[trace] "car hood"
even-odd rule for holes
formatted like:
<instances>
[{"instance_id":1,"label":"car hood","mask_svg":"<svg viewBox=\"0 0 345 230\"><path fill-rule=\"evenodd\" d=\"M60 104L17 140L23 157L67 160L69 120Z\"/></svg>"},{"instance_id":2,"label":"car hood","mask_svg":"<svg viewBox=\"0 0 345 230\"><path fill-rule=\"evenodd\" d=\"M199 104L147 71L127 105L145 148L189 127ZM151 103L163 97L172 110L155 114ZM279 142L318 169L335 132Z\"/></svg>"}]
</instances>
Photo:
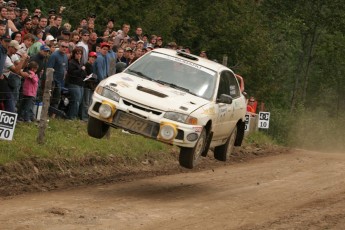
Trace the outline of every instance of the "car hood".
<instances>
[{"instance_id":1,"label":"car hood","mask_svg":"<svg viewBox=\"0 0 345 230\"><path fill-rule=\"evenodd\" d=\"M172 88L167 85L163 85L153 81L148 80L125 73L121 73L107 78L105 84L108 85L110 84L123 99L133 101L159 110L166 111L178 111L184 113L190 113L202 106L210 102L205 99L188 93L182 90Z\"/></svg>"}]
</instances>

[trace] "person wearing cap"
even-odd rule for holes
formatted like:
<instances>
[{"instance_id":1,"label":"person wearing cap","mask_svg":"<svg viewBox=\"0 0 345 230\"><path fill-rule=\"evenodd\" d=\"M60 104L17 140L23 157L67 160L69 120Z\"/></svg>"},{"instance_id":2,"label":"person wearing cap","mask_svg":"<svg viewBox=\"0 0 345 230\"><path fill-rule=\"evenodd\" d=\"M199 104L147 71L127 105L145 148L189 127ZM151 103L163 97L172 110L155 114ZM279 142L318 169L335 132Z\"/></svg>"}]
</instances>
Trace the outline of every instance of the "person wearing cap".
<instances>
[{"instance_id":1,"label":"person wearing cap","mask_svg":"<svg viewBox=\"0 0 345 230\"><path fill-rule=\"evenodd\" d=\"M78 47L82 47L83 51L83 55L81 60L84 65L85 65L88 59L89 49L88 43L90 36L90 34L88 30L83 29L80 34L81 35L81 39L80 42L78 42L76 46Z\"/></svg>"},{"instance_id":2,"label":"person wearing cap","mask_svg":"<svg viewBox=\"0 0 345 230\"><path fill-rule=\"evenodd\" d=\"M97 76L98 81L102 81L104 79L108 77L108 65L109 61L107 57L107 54L110 48L109 44L105 42L102 42L100 45L100 51L94 64L94 72Z\"/></svg>"},{"instance_id":3,"label":"person wearing cap","mask_svg":"<svg viewBox=\"0 0 345 230\"><path fill-rule=\"evenodd\" d=\"M125 56L127 67L129 64L131 59L134 58L133 51L130 47L126 47L124 50L124 58Z\"/></svg>"},{"instance_id":4,"label":"person wearing cap","mask_svg":"<svg viewBox=\"0 0 345 230\"><path fill-rule=\"evenodd\" d=\"M12 101L14 108L15 108L19 99L19 92L21 85L21 78L24 77L28 77L29 75L28 73L23 71L23 69L28 60L28 56L25 52L19 59L16 54L20 47L19 43L15 40L11 40L9 44L8 43L7 53L7 57L5 63L4 72L3 74L7 77L9 86L10 86L11 91L12 95Z\"/></svg>"},{"instance_id":5,"label":"person wearing cap","mask_svg":"<svg viewBox=\"0 0 345 230\"><path fill-rule=\"evenodd\" d=\"M37 73L39 77L39 86L37 94L38 100L41 101L43 100L44 82L45 84L46 74L46 68L48 57L50 50L50 48L46 45L41 45L39 52L36 55L30 56L29 63L32 61L34 61L39 64L38 65Z\"/></svg>"},{"instance_id":6,"label":"person wearing cap","mask_svg":"<svg viewBox=\"0 0 345 230\"><path fill-rule=\"evenodd\" d=\"M85 70L88 77L92 75L92 77L85 81L84 88L84 92L82 104L81 109L81 120L86 121L87 121L88 117L88 109L91 104L92 94L98 83L97 78L97 77L94 73L94 64L97 58L97 53L92 51L91 51L88 56L88 60L86 64L85 65Z\"/></svg>"},{"instance_id":7,"label":"person wearing cap","mask_svg":"<svg viewBox=\"0 0 345 230\"><path fill-rule=\"evenodd\" d=\"M0 47L0 92L2 92L0 95L0 110L10 111L14 111L14 107L12 104L12 95L9 88L7 80L3 74L3 70L5 65L5 63L7 56L7 49L8 45L11 40L11 38L7 35L5 35L6 31L6 24L0 22L0 36L1 40Z\"/></svg>"},{"instance_id":8,"label":"person wearing cap","mask_svg":"<svg viewBox=\"0 0 345 230\"><path fill-rule=\"evenodd\" d=\"M138 41L137 42L136 48L139 49L143 49L144 47L144 41L140 40Z\"/></svg>"},{"instance_id":9,"label":"person wearing cap","mask_svg":"<svg viewBox=\"0 0 345 230\"><path fill-rule=\"evenodd\" d=\"M15 1L8 1L7 4L7 6L13 9L17 6L17 2Z\"/></svg>"},{"instance_id":10,"label":"person wearing cap","mask_svg":"<svg viewBox=\"0 0 345 230\"><path fill-rule=\"evenodd\" d=\"M153 45L149 45L146 47L147 51L148 52L154 49L152 46Z\"/></svg>"},{"instance_id":11,"label":"person wearing cap","mask_svg":"<svg viewBox=\"0 0 345 230\"><path fill-rule=\"evenodd\" d=\"M71 32L69 30L62 28L61 35L64 39L64 40L69 41L70 39Z\"/></svg>"},{"instance_id":12,"label":"person wearing cap","mask_svg":"<svg viewBox=\"0 0 345 230\"><path fill-rule=\"evenodd\" d=\"M55 15L56 14L56 10L54 9L50 9L48 12L49 17L51 15Z\"/></svg>"},{"instance_id":13,"label":"person wearing cap","mask_svg":"<svg viewBox=\"0 0 345 230\"><path fill-rule=\"evenodd\" d=\"M52 45L53 45L54 42L58 42L56 40L52 35L48 34L46 37L45 42L45 44L49 46Z\"/></svg>"}]
</instances>

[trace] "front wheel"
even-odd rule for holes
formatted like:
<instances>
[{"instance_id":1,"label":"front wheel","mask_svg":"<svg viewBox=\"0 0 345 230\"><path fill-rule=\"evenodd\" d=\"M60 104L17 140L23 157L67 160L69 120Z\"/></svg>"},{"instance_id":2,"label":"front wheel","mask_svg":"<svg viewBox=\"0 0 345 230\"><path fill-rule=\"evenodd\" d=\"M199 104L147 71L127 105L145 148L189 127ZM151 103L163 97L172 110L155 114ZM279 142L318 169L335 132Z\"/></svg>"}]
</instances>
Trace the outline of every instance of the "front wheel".
<instances>
[{"instance_id":1,"label":"front wheel","mask_svg":"<svg viewBox=\"0 0 345 230\"><path fill-rule=\"evenodd\" d=\"M214 148L214 155L215 159L222 161L226 161L231 157L229 156L233 153L234 147L235 142L237 134L237 127L236 125L233 131L228 138L225 144L218 146Z\"/></svg>"},{"instance_id":2,"label":"front wheel","mask_svg":"<svg viewBox=\"0 0 345 230\"><path fill-rule=\"evenodd\" d=\"M182 147L180 149L179 162L181 166L187 168L191 169L193 168L199 163L200 159L205 147L207 139L206 136L206 130L204 127L197 142L194 148L190 148Z\"/></svg>"},{"instance_id":3,"label":"front wheel","mask_svg":"<svg viewBox=\"0 0 345 230\"><path fill-rule=\"evenodd\" d=\"M95 118L91 116L89 116L88 121L87 129L88 133L89 136L100 139L103 138L109 129L109 125L106 124L102 121Z\"/></svg>"}]
</instances>

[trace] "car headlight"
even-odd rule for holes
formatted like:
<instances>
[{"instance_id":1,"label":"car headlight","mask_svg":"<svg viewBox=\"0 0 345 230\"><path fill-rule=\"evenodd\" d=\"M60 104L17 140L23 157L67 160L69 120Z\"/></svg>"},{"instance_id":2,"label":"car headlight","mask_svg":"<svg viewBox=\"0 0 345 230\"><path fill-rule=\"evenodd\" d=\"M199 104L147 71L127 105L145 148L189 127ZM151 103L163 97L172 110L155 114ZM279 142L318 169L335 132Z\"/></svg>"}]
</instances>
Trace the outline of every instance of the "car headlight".
<instances>
[{"instance_id":1,"label":"car headlight","mask_svg":"<svg viewBox=\"0 0 345 230\"><path fill-rule=\"evenodd\" d=\"M117 101L118 102L120 98L119 94L108 88L102 86L98 86L95 91L97 93L101 95L114 101Z\"/></svg>"},{"instance_id":2,"label":"car headlight","mask_svg":"<svg viewBox=\"0 0 345 230\"><path fill-rule=\"evenodd\" d=\"M102 103L99 108L99 113L101 117L107 119L112 117L115 112L116 108L112 103L106 101L102 101Z\"/></svg>"},{"instance_id":3,"label":"car headlight","mask_svg":"<svg viewBox=\"0 0 345 230\"><path fill-rule=\"evenodd\" d=\"M169 141L175 138L177 134L177 129L175 125L174 124L164 123L164 122L160 124L160 127L159 134L158 138L161 139L168 141Z\"/></svg>"},{"instance_id":4,"label":"car headlight","mask_svg":"<svg viewBox=\"0 0 345 230\"><path fill-rule=\"evenodd\" d=\"M166 112L164 116L164 118L166 118L175 121L183 123L196 125L197 123L197 118L184 114L179 113L175 112Z\"/></svg>"}]
</instances>

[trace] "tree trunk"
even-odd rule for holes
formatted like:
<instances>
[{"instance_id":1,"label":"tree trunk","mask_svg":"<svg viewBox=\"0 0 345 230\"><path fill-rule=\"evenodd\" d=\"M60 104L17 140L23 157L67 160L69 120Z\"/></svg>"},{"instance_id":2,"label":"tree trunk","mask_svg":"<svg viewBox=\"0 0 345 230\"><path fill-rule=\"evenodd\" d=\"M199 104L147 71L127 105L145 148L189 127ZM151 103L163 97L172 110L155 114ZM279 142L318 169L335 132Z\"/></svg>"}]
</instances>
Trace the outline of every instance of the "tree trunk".
<instances>
[{"instance_id":1,"label":"tree trunk","mask_svg":"<svg viewBox=\"0 0 345 230\"><path fill-rule=\"evenodd\" d=\"M313 54L314 48L317 42L317 36L318 38L317 32L317 28L318 28L317 24L315 24L313 29L312 36L309 47L307 60L306 71L305 69L303 89L302 100L304 104L306 102L307 92L309 80L309 72L311 64L313 58Z\"/></svg>"},{"instance_id":2,"label":"tree trunk","mask_svg":"<svg viewBox=\"0 0 345 230\"><path fill-rule=\"evenodd\" d=\"M302 36L302 42L301 46L302 50L299 56L299 60L298 61L295 75L295 79L294 86L292 91L291 102L290 112L293 112L297 105L300 86L299 87L300 81L299 83L300 78L302 75L305 57L305 50L307 38L308 36L306 35Z\"/></svg>"}]
</instances>

